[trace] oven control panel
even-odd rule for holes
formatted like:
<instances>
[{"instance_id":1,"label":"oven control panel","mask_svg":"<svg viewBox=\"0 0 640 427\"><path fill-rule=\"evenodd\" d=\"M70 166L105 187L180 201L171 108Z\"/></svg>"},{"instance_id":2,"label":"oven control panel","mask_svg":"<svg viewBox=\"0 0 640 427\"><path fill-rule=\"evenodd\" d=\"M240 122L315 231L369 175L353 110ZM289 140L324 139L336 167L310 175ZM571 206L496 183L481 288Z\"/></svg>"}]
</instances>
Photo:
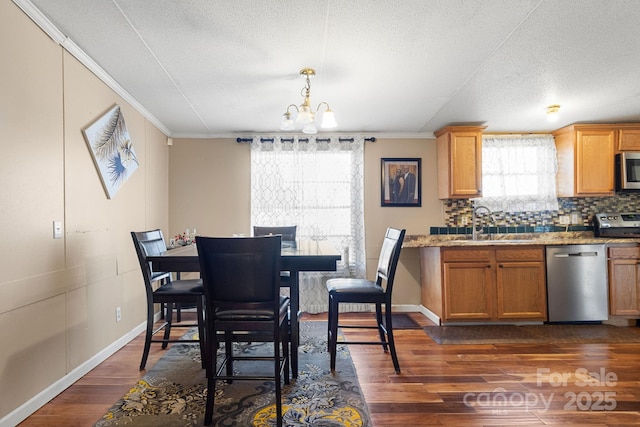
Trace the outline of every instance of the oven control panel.
<instances>
[{"instance_id":1,"label":"oven control panel","mask_svg":"<svg viewBox=\"0 0 640 427\"><path fill-rule=\"evenodd\" d=\"M624 227L640 227L640 213L600 213L595 215L596 222L596 226L601 228Z\"/></svg>"}]
</instances>

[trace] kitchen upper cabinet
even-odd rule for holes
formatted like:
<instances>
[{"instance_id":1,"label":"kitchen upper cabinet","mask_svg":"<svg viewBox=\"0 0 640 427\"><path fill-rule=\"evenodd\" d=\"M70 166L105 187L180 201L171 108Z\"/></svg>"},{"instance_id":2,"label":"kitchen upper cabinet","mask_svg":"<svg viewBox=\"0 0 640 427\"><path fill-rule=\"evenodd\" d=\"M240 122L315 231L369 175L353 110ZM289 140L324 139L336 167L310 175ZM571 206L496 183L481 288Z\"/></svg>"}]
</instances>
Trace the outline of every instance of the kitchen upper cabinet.
<instances>
[{"instance_id":1,"label":"kitchen upper cabinet","mask_svg":"<svg viewBox=\"0 0 640 427\"><path fill-rule=\"evenodd\" d=\"M613 316L619 316L637 318L640 316L640 247L636 245L625 247L608 247L609 259L608 263L609 271L609 298L610 314Z\"/></svg>"},{"instance_id":2,"label":"kitchen upper cabinet","mask_svg":"<svg viewBox=\"0 0 640 427\"><path fill-rule=\"evenodd\" d=\"M627 125L619 125L618 132L618 140L617 151L640 151L640 125L636 124L631 124Z\"/></svg>"},{"instance_id":3,"label":"kitchen upper cabinet","mask_svg":"<svg viewBox=\"0 0 640 427\"><path fill-rule=\"evenodd\" d=\"M614 153L617 130L611 125L571 125L553 132L555 138L558 160L557 187L559 197L592 196L606 196L614 194Z\"/></svg>"},{"instance_id":4,"label":"kitchen upper cabinet","mask_svg":"<svg viewBox=\"0 0 640 427\"><path fill-rule=\"evenodd\" d=\"M546 300L546 278L543 246L536 246L513 248L493 248L488 246L481 248L441 248L442 253L443 321L447 322L458 321L484 321L491 322L509 320L528 320L543 321L547 319Z\"/></svg>"},{"instance_id":5,"label":"kitchen upper cabinet","mask_svg":"<svg viewBox=\"0 0 640 427\"><path fill-rule=\"evenodd\" d=\"M440 199L455 198L471 198L481 196L482 188L482 132L485 127L481 126L449 126L440 129L434 133L437 139L438 175L438 194Z\"/></svg>"}]
</instances>

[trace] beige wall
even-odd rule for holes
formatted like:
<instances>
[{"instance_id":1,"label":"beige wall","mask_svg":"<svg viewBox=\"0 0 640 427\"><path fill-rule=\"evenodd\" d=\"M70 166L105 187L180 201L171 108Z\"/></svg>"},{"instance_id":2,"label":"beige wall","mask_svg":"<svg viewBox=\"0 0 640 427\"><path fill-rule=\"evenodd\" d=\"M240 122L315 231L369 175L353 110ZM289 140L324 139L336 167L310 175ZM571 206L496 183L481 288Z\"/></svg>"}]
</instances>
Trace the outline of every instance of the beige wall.
<instances>
[{"instance_id":1,"label":"beige wall","mask_svg":"<svg viewBox=\"0 0 640 427\"><path fill-rule=\"evenodd\" d=\"M5 416L139 326L146 319L144 288L129 231L159 227L168 232L168 149L165 136L44 33L10 1L0 1L0 53L3 60L0 69L0 140L4 160L0 169L0 234L3 240L0 250L2 272L0 282L0 425ZM115 104L120 105L141 166L111 200L107 199L81 131ZM52 223L55 219L64 222L63 239L53 240ZM115 309L122 307L122 321L116 324Z\"/></svg>"},{"instance_id":2,"label":"beige wall","mask_svg":"<svg viewBox=\"0 0 640 427\"><path fill-rule=\"evenodd\" d=\"M170 230L174 235L188 228L196 227L199 233L207 235L231 235L235 233L250 234L250 144L238 143L233 139L176 139L170 149ZM383 235L388 226L408 229L406 234L426 234L430 224L440 224L443 220L442 202L437 198L436 149L435 139L377 139L375 143L367 142L365 148L365 231L368 277L374 276ZM422 207L380 207L381 158L387 157L422 158ZM419 253L417 249L404 249L401 255L394 292L394 304L420 305L420 270Z\"/></svg>"}]
</instances>

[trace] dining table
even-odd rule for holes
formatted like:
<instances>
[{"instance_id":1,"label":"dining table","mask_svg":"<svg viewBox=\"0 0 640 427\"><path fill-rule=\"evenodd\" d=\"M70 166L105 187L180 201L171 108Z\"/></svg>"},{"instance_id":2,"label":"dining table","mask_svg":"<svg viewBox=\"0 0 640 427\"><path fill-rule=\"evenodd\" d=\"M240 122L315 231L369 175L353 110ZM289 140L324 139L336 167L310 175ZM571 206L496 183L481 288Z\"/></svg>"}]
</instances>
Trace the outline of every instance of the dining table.
<instances>
[{"instance_id":1,"label":"dining table","mask_svg":"<svg viewBox=\"0 0 640 427\"><path fill-rule=\"evenodd\" d=\"M300 272L337 271L337 263L341 258L339 251L328 240L302 239L295 242L283 242L281 253L281 270L290 272L290 281L283 282L281 286L288 286L290 290L291 342L291 362L292 376L297 379L298 371L298 348L300 344L299 326L300 316ZM200 267L196 244L192 244L170 249L157 255L148 256L147 260L151 263L153 271L162 271L179 273L186 272L200 272Z\"/></svg>"}]
</instances>

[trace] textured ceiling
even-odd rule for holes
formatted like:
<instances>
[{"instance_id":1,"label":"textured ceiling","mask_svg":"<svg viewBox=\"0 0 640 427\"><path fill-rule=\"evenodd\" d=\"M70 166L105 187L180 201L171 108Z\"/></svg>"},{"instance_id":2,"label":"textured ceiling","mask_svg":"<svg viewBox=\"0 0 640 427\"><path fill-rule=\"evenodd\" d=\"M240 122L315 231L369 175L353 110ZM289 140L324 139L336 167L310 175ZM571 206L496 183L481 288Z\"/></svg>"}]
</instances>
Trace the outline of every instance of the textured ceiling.
<instances>
[{"instance_id":1,"label":"textured ceiling","mask_svg":"<svg viewBox=\"0 0 640 427\"><path fill-rule=\"evenodd\" d=\"M640 3L636 0L280 0L13 0L43 27L56 30L59 42L82 60L86 56L143 108L145 114L171 137L208 137L277 132L287 104L300 104L304 81L297 73L302 67L315 67L317 75L311 82L311 102L314 108L322 101L329 102L338 122L337 133L354 132L372 135L429 136L440 127L451 124L484 124L490 132L543 132L576 122L613 122L640 121ZM548 123L545 112L547 105L562 104L558 122Z\"/></svg>"}]
</instances>

